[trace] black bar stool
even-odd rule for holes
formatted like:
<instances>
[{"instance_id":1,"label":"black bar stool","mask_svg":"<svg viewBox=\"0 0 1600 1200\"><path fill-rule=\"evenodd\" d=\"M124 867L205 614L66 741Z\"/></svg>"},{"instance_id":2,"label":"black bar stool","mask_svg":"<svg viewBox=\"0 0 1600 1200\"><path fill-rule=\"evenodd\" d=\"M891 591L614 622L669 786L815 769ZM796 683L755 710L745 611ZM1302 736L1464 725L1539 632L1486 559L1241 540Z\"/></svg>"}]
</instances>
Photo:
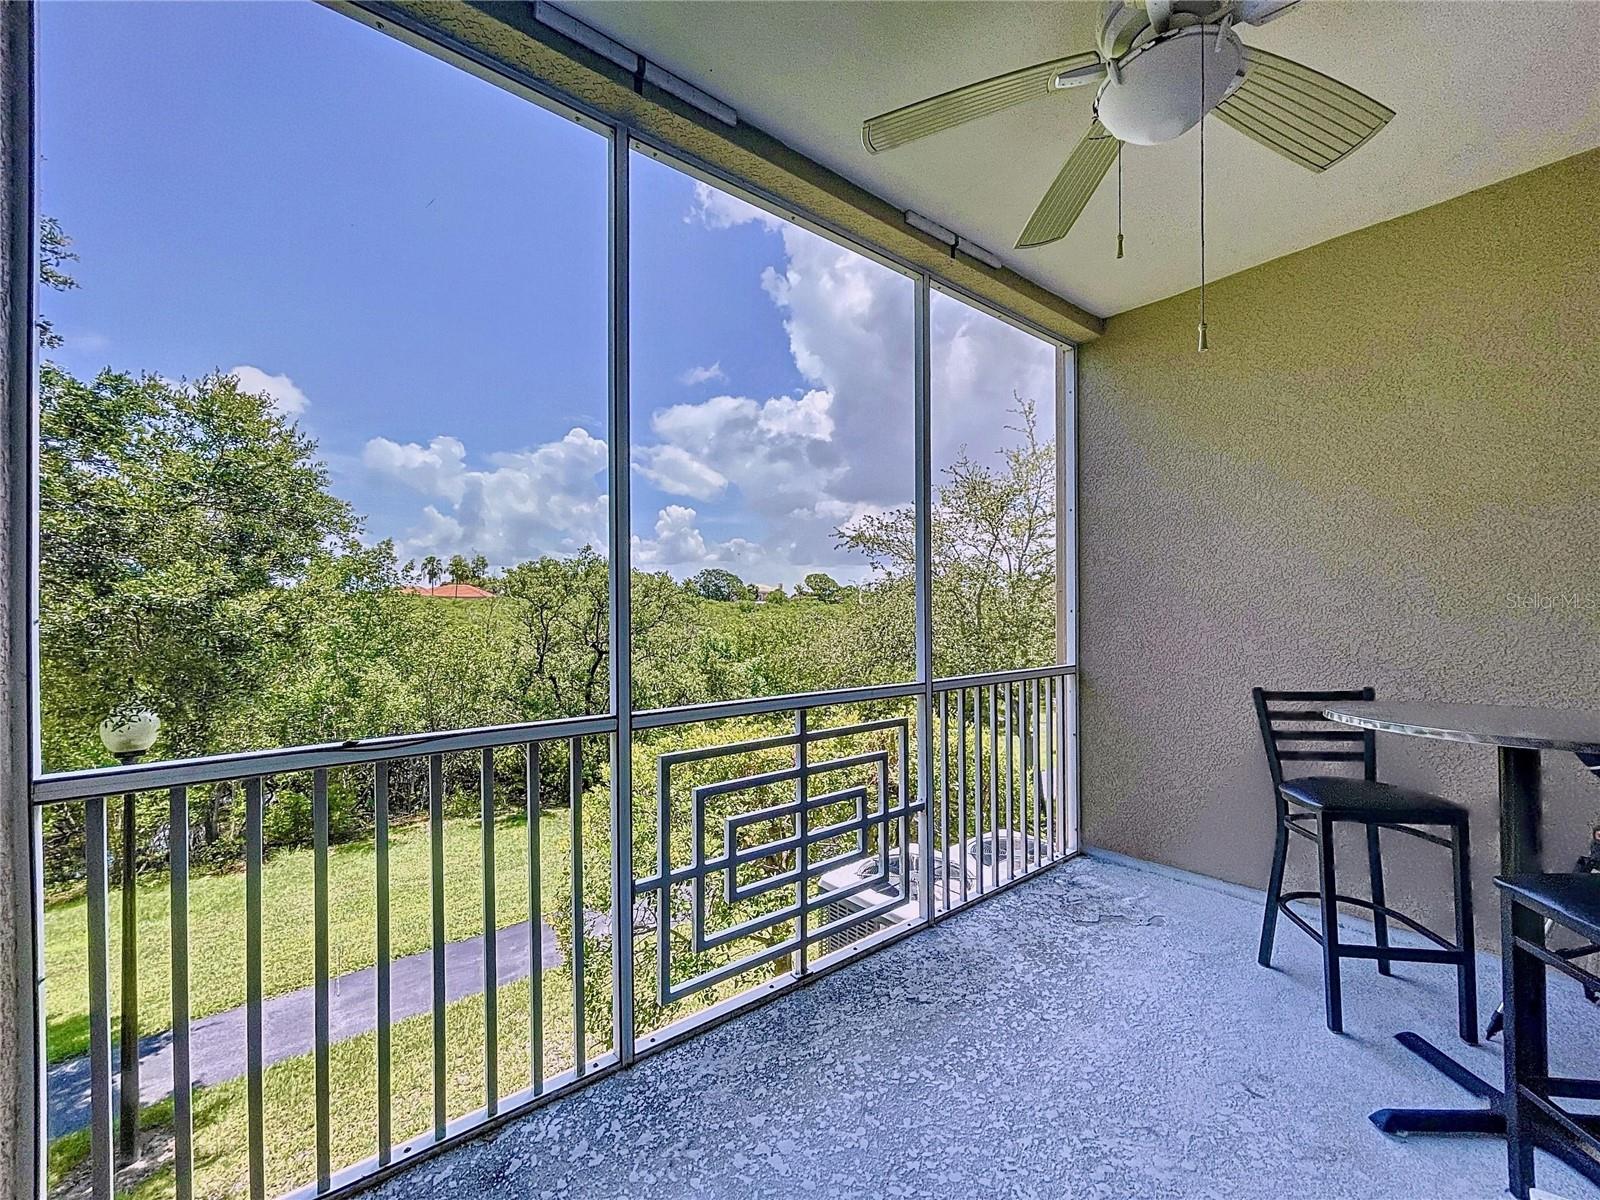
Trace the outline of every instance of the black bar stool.
<instances>
[{"instance_id":1,"label":"black bar stool","mask_svg":"<svg viewBox=\"0 0 1600 1200\"><path fill-rule=\"evenodd\" d=\"M1454 964L1458 978L1459 1035L1470 1044L1477 1041L1477 1006L1467 811L1464 807L1431 794L1376 781L1375 733L1332 722L1323 716L1323 708L1340 701L1375 699L1374 689L1335 691L1267 691L1258 687L1252 692L1270 773L1277 819L1275 846L1258 956L1259 964L1269 967L1279 911L1323 947L1326 1021L1331 1032L1342 1032L1340 964L1344 958L1375 959L1380 974L1389 975L1392 962ZM1453 942L1385 904L1379 830L1388 828L1450 849L1454 871L1455 938ZM1371 899L1350 896L1337 891L1333 830L1341 821L1366 827ZM1317 845L1320 884L1316 891L1282 892L1290 833L1305 837ZM1340 943L1337 918L1340 902L1373 912L1375 945ZM1360 764L1361 775L1318 775L1284 778L1285 762ZM1392 919L1432 941L1434 948L1392 947L1387 924ZM1292 901L1315 899L1322 910L1320 931L1289 907ZM1448 838L1416 826L1446 828Z\"/></svg>"},{"instance_id":2,"label":"black bar stool","mask_svg":"<svg viewBox=\"0 0 1600 1200\"><path fill-rule=\"evenodd\" d=\"M1600 1186L1600 1117L1567 1111L1555 1102L1560 1098L1600 1100L1600 1080L1553 1077L1549 1075L1546 967L1553 967L1579 981L1585 988L1600 988L1600 977L1570 961L1600 948L1600 874L1525 874L1496 880L1502 899L1503 988L1505 1023L1505 1108L1508 1154L1508 1190L1520 1200L1526 1200L1534 1180L1534 1145L1547 1149ZM1577 934L1586 944L1571 949L1551 950L1546 944L1546 922Z\"/></svg>"}]
</instances>

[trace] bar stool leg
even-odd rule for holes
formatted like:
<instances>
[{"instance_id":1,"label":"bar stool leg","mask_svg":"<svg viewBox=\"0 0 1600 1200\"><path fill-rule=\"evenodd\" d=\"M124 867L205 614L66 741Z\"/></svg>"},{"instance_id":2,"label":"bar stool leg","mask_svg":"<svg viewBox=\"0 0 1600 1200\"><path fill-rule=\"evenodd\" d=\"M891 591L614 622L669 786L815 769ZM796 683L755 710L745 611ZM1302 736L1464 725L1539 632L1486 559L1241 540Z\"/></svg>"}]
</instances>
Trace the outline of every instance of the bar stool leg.
<instances>
[{"instance_id":1,"label":"bar stool leg","mask_svg":"<svg viewBox=\"0 0 1600 1200\"><path fill-rule=\"evenodd\" d=\"M1378 825L1369 823L1366 830L1369 867L1371 896L1374 904L1373 915L1376 947L1381 950L1389 947L1387 917L1383 910L1385 898ZM1388 976L1392 974L1390 959L1380 955L1377 959L1377 968L1380 975Z\"/></svg>"},{"instance_id":2,"label":"bar stool leg","mask_svg":"<svg viewBox=\"0 0 1600 1200\"><path fill-rule=\"evenodd\" d=\"M1526 1200L1534 1183L1534 1142L1531 1115L1519 1088L1548 1073L1544 965L1515 944L1517 936L1539 945L1544 939L1542 923L1535 914L1520 907L1508 893L1502 897L1503 994L1505 1021L1505 1107L1508 1162L1508 1190L1519 1200Z\"/></svg>"},{"instance_id":3,"label":"bar stool leg","mask_svg":"<svg viewBox=\"0 0 1600 1200\"><path fill-rule=\"evenodd\" d=\"M1474 1045L1478 1043L1478 1018L1474 918L1472 900L1469 827L1467 821L1463 820L1452 827L1451 845L1454 874L1456 929L1456 944L1463 955L1457 965L1458 985L1458 1031L1463 1041Z\"/></svg>"},{"instance_id":4,"label":"bar stool leg","mask_svg":"<svg viewBox=\"0 0 1600 1200\"><path fill-rule=\"evenodd\" d=\"M1334 1033L1342 1033L1342 1006L1338 928L1338 908L1335 872L1334 823L1326 814L1318 817L1318 858L1325 984L1326 1027Z\"/></svg>"},{"instance_id":5,"label":"bar stool leg","mask_svg":"<svg viewBox=\"0 0 1600 1200\"><path fill-rule=\"evenodd\" d=\"M1261 966L1270 967L1284 873L1289 833L1284 821L1280 819L1278 824L1271 870L1262 925L1258 955L1258 961Z\"/></svg>"}]
</instances>

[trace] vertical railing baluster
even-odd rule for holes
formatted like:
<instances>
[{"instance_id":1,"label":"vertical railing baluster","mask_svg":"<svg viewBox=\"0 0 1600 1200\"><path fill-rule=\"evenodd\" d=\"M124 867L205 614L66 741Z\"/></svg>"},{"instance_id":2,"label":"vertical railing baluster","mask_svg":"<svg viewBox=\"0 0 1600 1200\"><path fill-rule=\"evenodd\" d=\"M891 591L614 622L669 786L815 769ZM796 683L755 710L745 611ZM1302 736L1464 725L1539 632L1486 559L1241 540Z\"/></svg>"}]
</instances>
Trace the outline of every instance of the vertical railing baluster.
<instances>
[{"instance_id":1,"label":"vertical railing baluster","mask_svg":"<svg viewBox=\"0 0 1600 1200\"><path fill-rule=\"evenodd\" d=\"M130 790L122 796L120 875L120 924L121 930L119 996L120 1018L118 1032L118 1110L115 1163L124 1167L136 1159L140 1119L138 942L137 931L138 924L136 794Z\"/></svg>"},{"instance_id":2,"label":"vertical railing baluster","mask_svg":"<svg viewBox=\"0 0 1600 1200\"><path fill-rule=\"evenodd\" d=\"M988 693L989 746L990 752L988 777L989 789L989 824L993 864L991 884L998 886L1001 876L999 807L998 802L998 782L1000 773L999 754L998 685L990 684L987 689Z\"/></svg>"},{"instance_id":3,"label":"vertical railing baluster","mask_svg":"<svg viewBox=\"0 0 1600 1200\"><path fill-rule=\"evenodd\" d=\"M658 759L657 778L657 807L656 826L658 895L656 932L657 982L657 996L663 998L670 994L671 974L670 939L671 909L671 888L669 880L671 865L670 825L671 815L670 772L667 760L663 757Z\"/></svg>"},{"instance_id":4,"label":"vertical railing baluster","mask_svg":"<svg viewBox=\"0 0 1600 1200\"><path fill-rule=\"evenodd\" d=\"M172 787L169 797L169 851L172 1033L171 1052L173 1083L174 1180L175 1200L191 1200L193 1194L192 1083L190 1040L189 946L189 812L186 787Z\"/></svg>"},{"instance_id":5,"label":"vertical railing baluster","mask_svg":"<svg viewBox=\"0 0 1600 1200\"><path fill-rule=\"evenodd\" d=\"M967 873L968 868L967 849L967 790L966 786L967 766L965 710L966 688L956 690L956 723L958 736L957 755L957 807L958 841L960 850L959 865L961 873L961 902L966 901L970 896L970 883Z\"/></svg>"},{"instance_id":6,"label":"vertical railing baluster","mask_svg":"<svg viewBox=\"0 0 1600 1200\"><path fill-rule=\"evenodd\" d=\"M1036 680L1025 680L1018 686L1021 695L1023 775L1024 784L1020 798L1027 841L1026 870L1032 870L1038 866L1038 834L1037 807L1034 803L1034 791L1037 780L1035 765L1037 747L1036 738Z\"/></svg>"},{"instance_id":7,"label":"vertical railing baluster","mask_svg":"<svg viewBox=\"0 0 1600 1200\"><path fill-rule=\"evenodd\" d=\"M1029 705L1027 721L1027 739L1029 746L1027 753L1027 764L1034 775L1034 868L1040 867L1040 857L1046 845L1037 833L1040 822L1040 806L1043 783L1038 774L1040 770L1040 747L1038 743L1038 679L1029 681Z\"/></svg>"},{"instance_id":8,"label":"vertical railing baluster","mask_svg":"<svg viewBox=\"0 0 1600 1200\"><path fill-rule=\"evenodd\" d=\"M947 820L947 800L949 768L948 692L939 692L938 720L940 735L940 746L937 765L939 802L937 823L934 827L937 837L930 840L930 848L940 857L942 882L942 902L936 907L930 900L929 913L939 910L948 911L950 903L949 855Z\"/></svg>"},{"instance_id":9,"label":"vertical railing baluster","mask_svg":"<svg viewBox=\"0 0 1600 1200\"><path fill-rule=\"evenodd\" d=\"M498 993L495 839L495 815L493 781L494 751L491 746L482 749L480 769L480 815L482 828L483 882L483 960L486 1114L491 1117L497 1113L499 1092L497 1071Z\"/></svg>"},{"instance_id":10,"label":"vertical railing baluster","mask_svg":"<svg viewBox=\"0 0 1600 1200\"><path fill-rule=\"evenodd\" d=\"M1016 840L1014 802L1015 788L1015 746L1013 730L1014 685L1008 682L1002 685L1004 691L1005 787L1004 798L1005 810L1007 881L1015 879L1015 854Z\"/></svg>"},{"instance_id":11,"label":"vertical railing baluster","mask_svg":"<svg viewBox=\"0 0 1600 1200\"><path fill-rule=\"evenodd\" d=\"M433 1113L435 1139L444 1139L447 1127L446 996L445 958L444 825L443 756L434 753L429 758L430 867L433 1076Z\"/></svg>"},{"instance_id":12,"label":"vertical railing baluster","mask_svg":"<svg viewBox=\"0 0 1600 1200\"><path fill-rule=\"evenodd\" d=\"M263 842L263 779L258 776L245 781L246 816L245 820L246 986L247 1139L248 1153L248 1193L250 1200L265 1200L265 1154L263 1076L262 894Z\"/></svg>"},{"instance_id":13,"label":"vertical railing baluster","mask_svg":"<svg viewBox=\"0 0 1600 1200\"><path fill-rule=\"evenodd\" d=\"M1025 687L1022 681L1016 681L1008 685L1010 711L1013 722L1012 736L1008 740L1010 751L1014 759L1014 786L1011 799L1015 806L1014 827L1012 835L1013 851L1012 878L1020 871L1025 877L1027 868L1026 781L1026 734ZM1019 859L1021 863L1020 869L1015 864Z\"/></svg>"},{"instance_id":14,"label":"vertical railing baluster","mask_svg":"<svg viewBox=\"0 0 1600 1200\"><path fill-rule=\"evenodd\" d=\"M802 708L795 711L795 727L796 740L795 757L796 775L794 793L797 808L796 825L798 842L796 891L798 909L796 921L797 948L794 960L794 971L797 976L805 976L809 970L809 855L807 842L809 831L809 815L807 810L809 790L808 768L809 758L807 710Z\"/></svg>"},{"instance_id":15,"label":"vertical railing baluster","mask_svg":"<svg viewBox=\"0 0 1600 1200\"><path fill-rule=\"evenodd\" d=\"M1043 682L1043 700L1044 706L1041 732L1043 763L1042 773L1045 792L1045 828L1049 862L1056 859L1054 806L1057 792L1055 774L1056 766L1054 733L1055 693L1055 677L1047 677Z\"/></svg>"},{"instance_id":16,"label":"vertical railing baluster","mask_svg":"<svg viewBox=\"0 0 1600 1200\"><path fill-rule=\"evenodd\" d=\"M529 1015L530 1023L530 1073L532 1094L539 1095L543 1090L544 1067L543 1056L543 962L542 957L543 939L541 865L540 743L532 742L526 748L527 794L526 799L528 828L527 833L530 960Z\"/></svg>"},{"instance_id":17,"label":"vertical railing baluster","mask_svg":"<svg viewBox=\"0 0 1600 1200\"><path fill-rule=\"evenodd\" d=\"M573 951L572 960L574 1017L574 1076L580 1078L586 1073L586 1028L585 1013L583 868L582 777L581 737L574 737L569 740L569 794L571 835Z\"/></svg>"},{"instance_id":18,"label":"vertical railing baluster","mask_svg":"<svg viewBox=\"0 0 1600 1200\"><path fill-rule=\"evenodd\" d=\"M984 706L984 690L980 687L974 687L972 693L974 737L973 768L974 791L973 796L974 818L973 826L978 858L978 896L986 894L990 881L985 878L985 855L990 852L985 839L984 807L985 785L985 773L983 752Z\"/></svg>"},{"instance_id":19,"label":"vertical railing baluster","mask_svg":"<svg viewBox=\"0 0 1600 1200\"><path fill-rule=\"evenodd\" d=\"M1020 871L1025 877L1030 866L1029 843L1030 835L1028 805L1029 777L1029 753L1028 696L1027 681L1019 680L1013 685L1014 703L1015 736L1013 742L1016 766L1017 836L1013 842L1019 842Z\"/></svg>"},{"instance_id":20,"label":"vertical railing baluster","mask_svg":"<svg viewBox=\"0 0 1600 1200\"><path fill-rule=\"evenodd\" d=\"M375 764L374 792L375 826L376 986L377 1094L377 1150L379 1165L386 1165L391 1159L392 1135L392 1040L390 914L389 777L389 763L381 761Z\"/></svg>"},{"instance_id":21,"label":"vertical railing baluster","mask_svg":"<svg viewBox=\"0 0 1600 1200\"><path fill-rule=\"evenodd\" d=\"M1017 835L1013 838L1014 844L1019 843L1020 871L1025 877L1029 868L1028 781L1028 728L1027 683L1019 679L1013 686L1013 704L1015 727L1013 749L1016 759Z\"/></svg>"},{"instance_id":22,"label":"vertical railing baluster","mask_svg":"<svg viewBox=\"0 0 1600 1200\"><path fill-rule=\"evenodd\" d=\"M1078 743L1076 726L1078 718L1078 679L1076 674L1062 680L1061 693L1061 817L1061 854L1071 851L1078 833Z\"/></svg>"},{"instance_id":23,"label":"vertical railing baluster","mask_svg":"<svg viewBox=\"0 0 1600 1200\"><path fill-rule=\"evenodd\" d=\"M899 760L898 783L899 804L902 814L899 820L900 862L900 891L902 900L909 901L911 884L909 849L911 828L910 823L910 807L913 802L910 786L910 749L905 734L901 730ZM926 820L928 814L926 810L922 813L922 819ZM925 879L927 873L919 871ZM927 733L924 727L923 736Z\"/></svg>"},{"instance_id":24,"label":"vertical railing baluster","mask_svg":"<svg viewBox=\"0 0 1600 1200\"><path fill-rule=\"evenodd\" d=\"M1057 676L1055 694L1055 708L1052 725L1052 735L1054 742L1054 769L1052 774L1056 792L1052 808L1055 820L1054 844L1057 855L1065 854L1067 811L1067 789L1068 783L1067 768L1068 742L1065 735L1068 692L1071 683L1070 676Z\"/></svg>"},{"instance_id":25,"label":"vertical railing baluster","mask_svg":"<svg viewBox=\"0 0 1600 1200\"><path fill-rule=\"evenodd\" d=\"M85 848L89 985L91 1182L93 1200L112 1200L114 1186L112 1079L110 1017L108 898L108 848L105 798L96 796L85 801Z\"/></svg>"},{"instance_id":26,"label":"vertical railing baluster","mask_svg":"<svg viewBox=\"0 0 1600 1200\"><path fill-rule=\"evenodd\" d=\"M331 1180L330 1062L329 929L328 867L329 823L327 770L318 769L313 772L313 805L314 855L313 859L314 993L315 1155L318 1192L327 1191Z\"/></svg>"}]
</instances>

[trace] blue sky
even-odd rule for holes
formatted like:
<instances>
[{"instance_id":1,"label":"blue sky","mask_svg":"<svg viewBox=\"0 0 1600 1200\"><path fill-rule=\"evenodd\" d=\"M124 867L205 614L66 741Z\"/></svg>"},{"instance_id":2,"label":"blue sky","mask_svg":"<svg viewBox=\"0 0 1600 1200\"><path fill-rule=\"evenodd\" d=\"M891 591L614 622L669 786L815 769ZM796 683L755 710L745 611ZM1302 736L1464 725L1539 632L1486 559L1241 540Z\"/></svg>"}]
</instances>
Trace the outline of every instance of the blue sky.
<instances>
[{"instance_id":1,"label":"blue sky","mask_svg":"<svg viewBox=\"0 0 1600 1200\"><path fill-rule=\"evenodd\" d=\"M235 368L248 386L269 392L317 441L337 491L366 516L368 537L394 537L404 555L483 551L498 565L605 540L606 144L600 136L314 3L104 3L52 0L40 13L41 207L73 237L79 290L42 299L65 343L52 357L80 376L108 366L176 378ZM911 499L911 282L893 271L636 154L632 193L634 555L638 565L685 575L705 565L726 565L752 581L793 583L813 568L857 578L865 566L833 546L836 527ZM962 443L983 454L1000 443L1013 389L1049 408L1050 351L1041 343L962 305L935 305L936 454L945 462Z\"/></svg>"}]
</instances>

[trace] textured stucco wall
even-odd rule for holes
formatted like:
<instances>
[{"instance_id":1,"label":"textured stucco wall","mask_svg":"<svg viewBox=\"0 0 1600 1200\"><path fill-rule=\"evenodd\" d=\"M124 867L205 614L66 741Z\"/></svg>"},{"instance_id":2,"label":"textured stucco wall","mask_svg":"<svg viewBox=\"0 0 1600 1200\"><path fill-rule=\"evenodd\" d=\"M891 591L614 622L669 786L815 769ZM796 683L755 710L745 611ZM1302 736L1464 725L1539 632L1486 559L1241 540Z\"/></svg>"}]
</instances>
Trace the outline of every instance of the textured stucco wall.
<instances>
[{"instance_id":1,"label":"textured stucco wall","mask_svg":"<svg viewBox=\"0 0 1600 1200\"><path fill-rule=\"evenodd\" d=\"M1193 293L1111 318L1103 338L1081 350L1082 754L1085 838L1093 845L1263 887L1271 851L1270 791L1249 701L1249 687L1376 686L1380 697L1600 707L1600 151L1591 152L1218 281L1208 292L1211 351L1196 354ZM1489 749L1379 736L1379 775L1471 802L1480 937L1489 934L1497 900L1489 880L1496 855L1495 756ZM1600 813L1600 786L1565 754L1546 756L1546 862L1567 870ZM1448 911L1447 854L1419 844L1390 858L1390 901L1437 919ZM1291 848L1291 879L1311 885L1309 846ZM1353 885L1362 859L1353 843L1339 854ZM1212 214L1215 238L1249 213Z\"/></svg>"}]
</instances>

